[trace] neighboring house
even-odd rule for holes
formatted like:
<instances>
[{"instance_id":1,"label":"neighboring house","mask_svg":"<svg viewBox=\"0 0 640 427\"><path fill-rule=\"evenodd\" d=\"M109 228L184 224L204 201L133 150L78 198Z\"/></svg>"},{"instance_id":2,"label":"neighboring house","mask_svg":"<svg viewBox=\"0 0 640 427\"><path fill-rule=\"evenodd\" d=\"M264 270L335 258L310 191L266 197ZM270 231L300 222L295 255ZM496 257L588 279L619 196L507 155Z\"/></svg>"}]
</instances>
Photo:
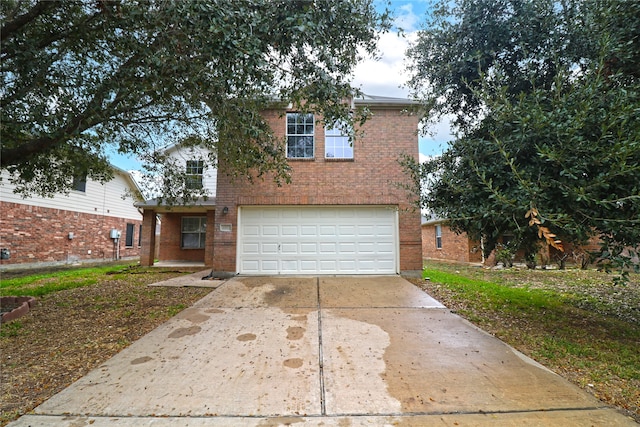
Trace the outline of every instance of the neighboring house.
<instances>
[{"instance_id":1,"label":"neighboring house","mask_svg":"<svg viewBox=\"0 0 640 427\"><path fill-rule=\"evenodd\" d=\"M457 234L449 228L444 220L435 218L428 220L422 223L422 254L425 259L441 260L450 261L472 263L483 263L483 258L480 242L470 239L465 233Z\"/></svg>"},{"instance_id":2,"label":"neighboring house","mask_svg":"<svg viewBox=\"0 0 640 427\"><path fill-rule=\"evenodd\" d=\"M14 186L8 183L6 172L0 184L0 247L1 253L0 268L3 270L84 262L97 262L139 257L140 253L140 243L142 216L133 203L142 199L137 184L126 171L114 167L114 179L104 184L86 179L77 179L74 183L75 187L68 195L60 194L50 198L35 197L23 198L13 192Z\"/></svg>"},{"instance_id":3,"label":"neighboring house","mask_svg":"<svg viewBox=\"0 0 640 427\"><path fill-rule=\"evenodd\" d=\"M481 242L469 238L466 233L457 234L450 229L445 220L437 218L423 218L422 226L422 252L424 260L438 260L468 263L481 263L487 266L494 266L498 264L495 249L487 258L483 258ZM542 266L553 264L563 265L570 264L584 267L592 261L589 253L600 251L600 239L596 235L581 247L564 241L564 251L562 252L550 246L542 245L538 254L537 265ZM513 257L513 263L525 263L524 251L520 250ZM502 244L509 240L506 236L499 239Z\"/></svg>"},{"instance_id":4,"label":"neighboring house","mask_svg":"<svg viewBox=\"0 0 640 427\"><path fill-rule=\"evenodd\" d=\"M264 116L277 136L285 140L292 182L278 187L270 178L249 180L229 177L224 159L219 159L216 187L210 189L213 197L191 206L168 208L151 201L136 205L144 209L141 264L153 265L154 230L158 212L163 216L160 240L160 261L196 261L210 267L218 274L397 274L403 271L419 271L422 267L420 228L420 214L413 206L410 196L399 184L408 182L409 178L398 161L403 153L418 159L417 133L419 117L405 112L413 103L403 99L366 96L352 101L355 107L367 106L373 114L361 130L365 133L353 143L339 129L326 129L319 123L320 117L309 114L301 114L289 108L275 108L264 112Z\"/></svg>"}]
</instances>

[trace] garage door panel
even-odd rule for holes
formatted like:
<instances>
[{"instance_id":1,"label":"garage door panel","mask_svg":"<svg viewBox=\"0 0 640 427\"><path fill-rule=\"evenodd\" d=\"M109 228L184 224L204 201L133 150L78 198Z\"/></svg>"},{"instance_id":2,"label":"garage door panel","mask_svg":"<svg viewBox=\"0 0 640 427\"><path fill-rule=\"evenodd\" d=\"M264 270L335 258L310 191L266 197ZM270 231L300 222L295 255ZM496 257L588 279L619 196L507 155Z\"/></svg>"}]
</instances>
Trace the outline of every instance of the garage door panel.
<instances>
[{"instance_id":1,"label":"garage door panel","mask_svg":"<svg viewBox=\"0 0 640 427\"><path fill-rule=\"evenodd\" d=\"M305 236L315 237L318 233L318 230L316 225L302 225L300 228L300 235L304 237Z\"/></svg>"},{"instance_id":2,"label":"garage door panel","mask_svg":"<svg viewBox=\"0 0 640 427\"><path fill-rule=\"evenodd\" d=\"M342 255L351 254L355 254L356 252L356 243L354 242L344 243L344 242L338 244L338 254Z\"/></svg>"},{"instance_id":3,"label":"garage door panel","mask_svg":"<svg viewBox=\"0 0 640 427\"><path fill-rule=\"evenodd\" d=\"M319 252L318 249L318 244L314 243L301 243L300 246L300 253L304 255L305 254L315 254Z\"/></svg>"},{"instance_id":4,"label":"garage door panel","mask_svg":"<svg viewBox=\"0 0 640 427\"><path fill-rule=\"evenodd\" d=\"M281 231L282 235L285 236L292 236L297 237L300 233L298 227L294 225L283 225Z\"/></svg>"},{"instance_id":5,"label":"garage door panel","mask_svg":"<svg viewBox=\"0 0 640 427\"><path fill-rule=\"evenodd\" d=\"M321 225L319 228L319 236L329 236L333 237L337 235L337 227L334 225Z\"/></svg>"},{"instance_id":6,"label":"garage door panel","mask_svg":"<svg viewBox=\"0 0 640 427\"><path fill-rule=\"evenodd\" d=\"M265 255L277 255L278 253L278 244L276 243L265 243L263 242L260 246L260 254Z\"/></svg>"},{"instance_id":7,"label":"garage door panel","mask_svg":"<svg viewBox=\"0 0 640 427\"><path fill-rule=\"evenodd\" d=\"M297 243L282 243L280 246L280 253L285 254L298 254L300 251Z\"/></svg>"},{"instance_id":8,"label":"garage door panel","mask_svg":"<svg viewBox=\"0 0 640 427\"><path fill-rule=\"evenodd\" d=\"M264 237L278 237L280 234L280 230L278 226L276 225L269 225L265 224L264 226L263 224L261 231L263 232L259 233Z\"/></svg>"},{"instance_id":9,"label":"garage door panel","mask_svg":"<svg viewBox=\"0 0 640 427\"><path fill-rule=\"evenodd\" d=\"M241 274L397 274L397 212L389 207L342 206L338 207L244 207L240 209L238 241L238 269Z\"/></svg>"},{"instance_id":10,"label":"garage door panel","mask_svg":"<svg viewBox=\"0 0 640 427\"><path fill-rule=\"evenodd\" d=\"M337 252L337 244L333 242L320 242L319 245L319 252L323 254L336 254Z\"/></svg>"}]
</instances>

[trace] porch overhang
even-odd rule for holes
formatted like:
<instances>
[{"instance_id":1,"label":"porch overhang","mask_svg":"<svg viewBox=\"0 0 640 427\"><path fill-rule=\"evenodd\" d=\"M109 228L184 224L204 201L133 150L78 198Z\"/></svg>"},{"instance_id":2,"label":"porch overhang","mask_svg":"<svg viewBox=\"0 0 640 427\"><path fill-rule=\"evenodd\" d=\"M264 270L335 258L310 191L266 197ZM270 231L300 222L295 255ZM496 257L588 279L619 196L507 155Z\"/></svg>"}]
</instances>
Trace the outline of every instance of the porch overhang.
<instances>
[{"instance_id":1,"label":"porch overhang","mask_svg":"<svg viewBox=\"0 0 640 427\"><path fill-rule=\"evenodd\" d=\"M135 203L134 206L145 211L152 211L158 213L204 213L215 209L216 203L215 198L199 198L194 202L187 204L182 200L178 200L175 204L169 204L163 203L161 199L151 199Z\"/></svg>"}]
</instances>

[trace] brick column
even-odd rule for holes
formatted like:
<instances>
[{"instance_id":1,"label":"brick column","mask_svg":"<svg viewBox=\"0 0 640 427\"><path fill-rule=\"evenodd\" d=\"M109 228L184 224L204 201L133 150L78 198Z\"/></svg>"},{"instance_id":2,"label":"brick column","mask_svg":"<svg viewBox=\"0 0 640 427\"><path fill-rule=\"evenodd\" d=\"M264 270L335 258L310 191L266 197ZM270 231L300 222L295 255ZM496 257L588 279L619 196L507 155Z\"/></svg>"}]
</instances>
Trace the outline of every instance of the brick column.
<instances>
[{"instance_id":1,"label":"brick column","mask_svg":"<svg viewBox=\"0 0 640 427\"><path fill-rule=\"evenodd\" d=\"M143 266L153 266L154 264L156 237L156 213L152 210L144 210L143 215L142 234L142 238L140 254L140 264Z\"/></svg>"},{"instance_id":2,"label":"brick column","mask_svg":"<svg viewBox=\"0 0 640 427\"><path fill-rule=\"evenodd\" d=\"M205 242L205 246L204 261L206 267L212 267L214 262L214 252L215 226L215 210L207 210L207 217L206 221L207 225Z\"/></svg>"}]
</instances>

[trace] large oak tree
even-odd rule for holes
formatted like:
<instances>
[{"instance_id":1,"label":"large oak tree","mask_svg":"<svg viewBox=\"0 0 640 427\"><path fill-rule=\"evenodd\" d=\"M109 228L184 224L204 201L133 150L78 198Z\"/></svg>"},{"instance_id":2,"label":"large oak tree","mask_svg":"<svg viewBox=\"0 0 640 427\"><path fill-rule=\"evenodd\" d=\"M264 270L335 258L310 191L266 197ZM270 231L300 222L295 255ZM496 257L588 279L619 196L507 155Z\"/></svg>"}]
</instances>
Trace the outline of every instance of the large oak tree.
<instances>
[{"instance_id":1,"label":"large oak tree","mask_svg":"<svg viewBox=\"0 0 640 427\"><path fill-rule=\"evenodd\" d=\"M50 195L70 188L74 177L85 175L98 180L110 179L111 173L106 154L111 150L146 157L151 163L163 161L156 150L166 144L182 140L205 145L233 166L234 173L253 176L272 171L276 179L286 179L288 173L282 149L260 116L260 109L277 98L323 113L329 120L339 117L354 121L342 101L352 93L348 78L362 55L375 54L377 35L389 25L386 14L377 13L371 0L208 0L186 1L152 0L71 0L61 1L5 0L0 2L1 30L1 165L22 194Z\"/></svg>"},{"instance_id":2,"label":"large oak tree","mask_svg":"<svg viewBox=\"0 0 640 427\"><path fill-rule=\"evenodd\" d=\"M454 114L457 136L443 155L422 165L411 165L415 178L427 186L420 204L442 218L447 218L454 229L484 240L486 254L494 249L500 236L513 235L514 249L524 249L531 262L541 241L557 245L568 242L582 243L595 234L604 242L602 255L623 265L638 264L636 253L640 244L640 34L640 3L626 0L460 0L454 3L442 2L410 52L414 73L410 85L428 107L432 121L446 114Z\"/></svg>"}]
</instances>

